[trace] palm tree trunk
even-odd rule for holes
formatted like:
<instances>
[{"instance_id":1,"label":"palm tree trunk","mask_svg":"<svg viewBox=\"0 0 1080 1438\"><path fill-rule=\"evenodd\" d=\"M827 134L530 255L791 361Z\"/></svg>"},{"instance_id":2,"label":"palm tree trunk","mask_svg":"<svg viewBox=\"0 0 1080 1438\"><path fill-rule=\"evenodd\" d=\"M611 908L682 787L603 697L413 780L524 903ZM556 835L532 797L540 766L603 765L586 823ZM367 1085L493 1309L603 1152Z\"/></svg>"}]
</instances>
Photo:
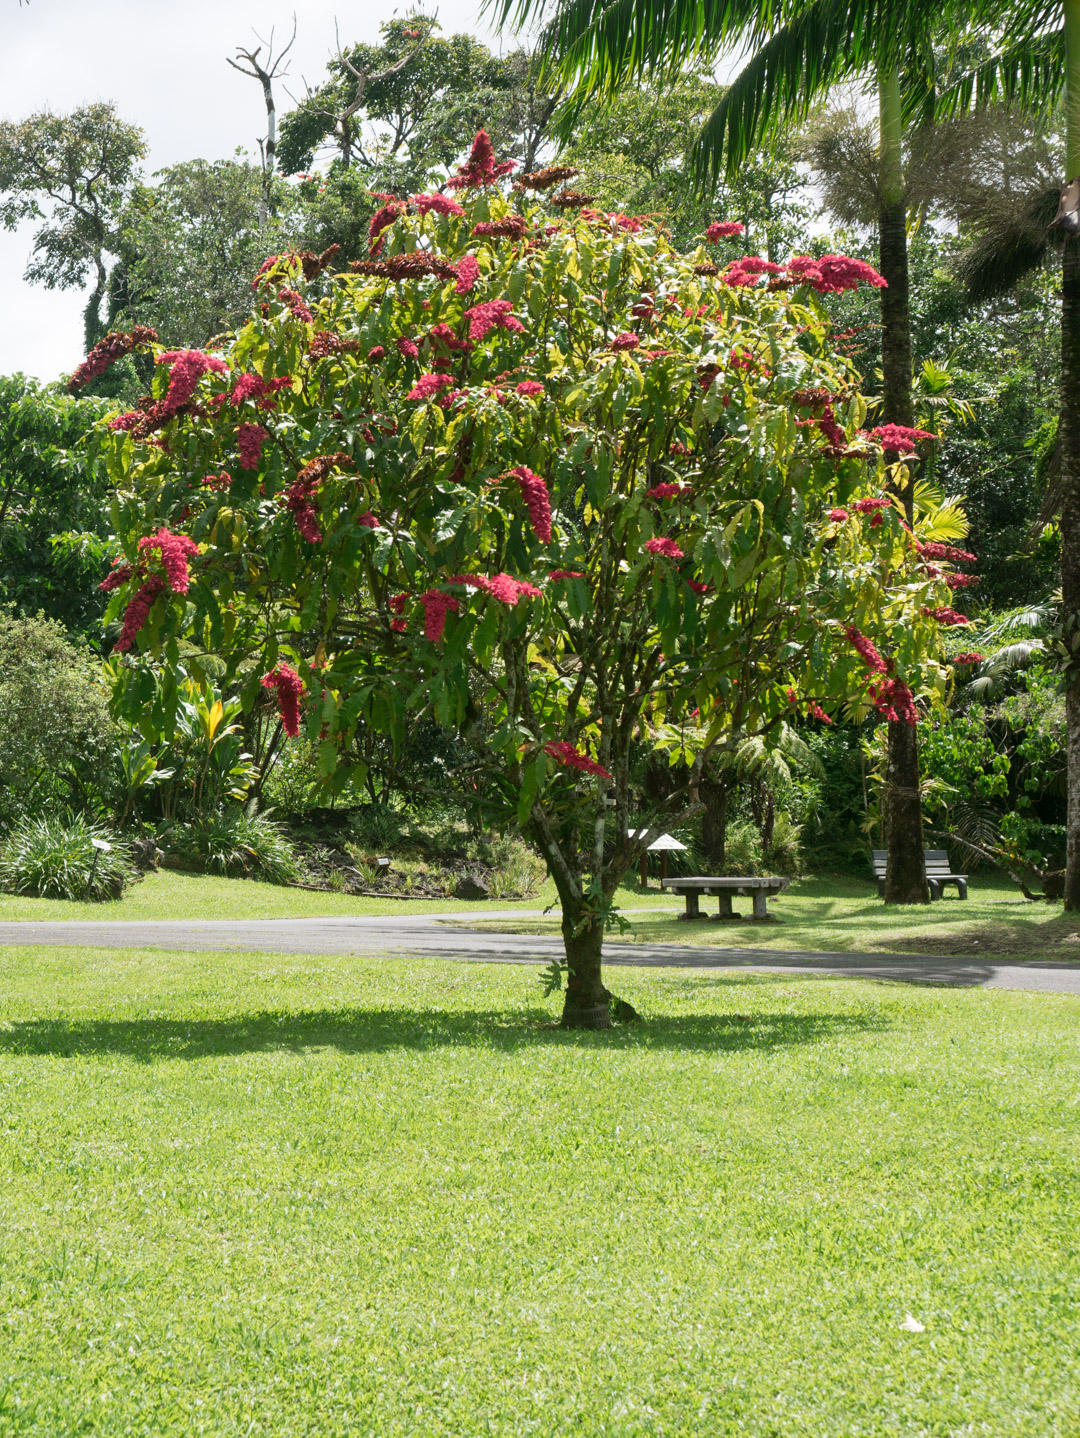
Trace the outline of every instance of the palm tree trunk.
<instances>
[{"instance_id":1,"label":"palm tree trunk","mask_svg":"<svg viewBox=\"0 0 1080 1438\"><path fill-rule=\"evenodd\" d=\"M883 422L914 427L910 300L903 163L901 97L897 73L880 76L879 99L881 175L881 199L879 213L879 268L888 285L880 293L882 321ZM930 903L925 873L917 737L914 727L897 721L888 723L888 753L886 787L886 903ZM909 523L913 522L913 478L901 496Z\"/></svg>"},{"instance_id":2,"label":"palm tree trunk","mask_svg":"<svg viewBox=\"0 0 1080 1438\"><path fill-rule=\"evenodd\" d=\"M1062 621L1066 641L1075 657L1080 613L1080 238L1071 236L1066 240L1062 281L1061 472L1062 493L1061 532ZM1068 802L1067 825L1067 862L1064 896L1066 910L1080 911L1080 678L1074 666L1066 692ZM1080 175L1080 0L1064 0L1066 75L1066 182Z\"/></svg>"}]
</instances>

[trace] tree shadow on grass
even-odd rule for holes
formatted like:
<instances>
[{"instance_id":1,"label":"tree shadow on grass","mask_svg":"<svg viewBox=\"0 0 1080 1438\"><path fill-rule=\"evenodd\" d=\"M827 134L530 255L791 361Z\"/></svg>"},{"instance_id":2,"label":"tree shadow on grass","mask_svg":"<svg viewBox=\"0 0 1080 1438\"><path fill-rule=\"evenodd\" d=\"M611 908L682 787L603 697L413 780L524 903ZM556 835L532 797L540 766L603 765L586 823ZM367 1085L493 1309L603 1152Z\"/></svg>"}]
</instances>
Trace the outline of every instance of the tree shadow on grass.
<instances>
[{"instance_id":1,"label":"tree shadow on grass","mask_svg":"<svg viewBox=\"0 0 1080 1438\"><path fill-rule=\"evenodd\" d=\"M555 1026L546 1010L472 1010L343 1008L288 1012L263 1011L210 1019L199 1017L64 1020L36 1019L13 1023L0 1032L0 1057L123 1055L142 1063L198 1059L254 1053L295 1052L331 1048L345 1054L473 1048L505 1053L565 1046L698 1052L769 1051L885 1028L885 1021L873 1015L823 1012L804 1014L728 1014L647 1017L643 1022L600 1032L564 1031Z\"/></svg>"}]
</instances>

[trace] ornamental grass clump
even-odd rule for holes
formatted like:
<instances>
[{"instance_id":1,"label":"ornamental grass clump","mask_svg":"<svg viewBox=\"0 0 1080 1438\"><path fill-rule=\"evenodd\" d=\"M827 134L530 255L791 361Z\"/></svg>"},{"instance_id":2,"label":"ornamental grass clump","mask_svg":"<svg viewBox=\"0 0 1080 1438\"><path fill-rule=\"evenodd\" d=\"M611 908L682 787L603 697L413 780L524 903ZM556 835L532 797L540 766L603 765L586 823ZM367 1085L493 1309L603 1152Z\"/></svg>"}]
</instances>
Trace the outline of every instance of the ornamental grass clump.
<instances>
[{"instance_id":1,"label":"ornamental grass clump","mask_svg":"<svg viewBox=\"0 0 1080 1438\"><path fill-rule=\"evenodd\" d=\"M301 866L289 837L281 826L265 813L250 813L244 808L215 814L200 822L175 826L162 839L169 850L192 868L207 873L258 879L277 884L288 884L302 878Z\"/></svg>"},{"instance_id":2,"label":"ornamental grass clump","mask_svg":"<svg viewBox=\"0 0 1080 1438\"><path fill-rule=\"evenodd\" d=\"M126 844L111 830L78 814L66 818L43 816L24 818L14 826L0 849L0 886L5 892L75 901L101 901L119 898L133 875Z\"/></svg>"},{"instance_id":3,"label":"ornamental grass clump","mask_svg":"<svg viewBox=\"0 0 1080 1438\"><path fill-rule=\"evenodd\" d=\"M183 406L152 431L101 429L101 449L118 491L116 519L124 550L110 613L135 605L132 657L116 660L118 710L135 723L144 715L147 669L192 644L215 655L249 711L273 687L285 730L303 732L329 795L366 776L375 738L392 755L415 725L432 722L454 735L436 798L458 797L487 828L516 823L543 856L560 897L565 947L566 1025L607 1026L613 1013L599 958L619 882L657 835L694 819L704 764L797 714L896 712L909 722L948 684L937 637L953 592L916 547L943 539L919 512L910 531L889 495L907 485L909 456L868 433L859 377L837 346L822 295L882 280L864 264L835 255L778 266L752 255L720 271L707 241L683 254L652 220L553 205L548 190L509 192L508 171L480 135L444 206L386 197L371 259L308 279L300 256L277 255L262 274L253 313ZM151 596L139 589L140 540L167 530L195 543L186 594L165 583ZM672 785L632 826L631 766L650 750L671 764ZM258 426L239 425L231 397L241 373L263 378ZM163 365L152 404L168 401Z\"/></svg>"}]
</instances>

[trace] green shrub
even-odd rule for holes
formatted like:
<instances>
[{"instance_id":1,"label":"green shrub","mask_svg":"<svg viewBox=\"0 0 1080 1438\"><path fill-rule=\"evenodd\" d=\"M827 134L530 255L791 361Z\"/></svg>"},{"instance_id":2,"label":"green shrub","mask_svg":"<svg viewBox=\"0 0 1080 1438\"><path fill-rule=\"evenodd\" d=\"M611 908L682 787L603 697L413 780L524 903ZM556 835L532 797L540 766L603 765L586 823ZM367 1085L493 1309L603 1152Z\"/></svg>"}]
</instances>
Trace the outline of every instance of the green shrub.
<instances>
[{"instance_id":1,"label":"green shrub","mask_svg":"<svg viewBox=\"0 0 1080 1438\"><path fill-rule=\"evenodd\" d=\"M26 818L17 823L5 841L0 859L0 887L10 892L70 900L95 901L118 898L132 874L126 848L112 831L78 815L65 819L44 816Z\"/></svg>"},{"instance_id":2,"label":"green shrub","mask_svg":"<svg viewBox=\"0 0 1080 1438\"><path fill-rule=\"evenodd\" d=\"M775 874L797 877L802 870L801 826L795 824L787 814L781 811L775 817L771 843L761 856L766 870Z\"/></svg>"},{"instance_id":3,"label":"green shrub","mask_svg":"<svg viewBox=\"0 0 1080 1438\"><path fill-rule=\"evenodd\" d=\"M164 847L191 867L203 872L261 879L273 883L284 884L301 878L301 868L292 844L282 828L266 813L254 814L243 809L223 812L202 822L174 826L160 836Z\"/></svg>"},{"instance_id":4,"label":"green shrub","mask_svg":"<svg viewBox=\"0 0 1080 1438\"><path fill-rule=\"evenodd\" d=\"M0 829L25 815L62 811L69 803L78 809L111 807L119 790L118 729L108 713L108 693L102 680L101 665L89 652L69 642L61 625L42 616L20 617L0 608Z\"/></svg>"}]
</instances>

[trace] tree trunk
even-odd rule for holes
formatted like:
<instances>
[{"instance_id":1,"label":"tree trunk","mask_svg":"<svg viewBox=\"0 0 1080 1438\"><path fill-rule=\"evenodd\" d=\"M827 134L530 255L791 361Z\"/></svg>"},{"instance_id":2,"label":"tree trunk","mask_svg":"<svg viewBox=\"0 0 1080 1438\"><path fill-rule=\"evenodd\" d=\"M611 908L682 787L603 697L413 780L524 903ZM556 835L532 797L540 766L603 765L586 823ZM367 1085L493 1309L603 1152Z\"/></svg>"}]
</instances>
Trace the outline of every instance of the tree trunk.
<instances>
[{"instance_id":1,"label":"tree trunk","mask_svg":"<svg viewBox=\"0 0 1080 1438\"><path fill-rule=\"evenodd\" d=\"M900 90L897 74L882 76L879 85L881 169L881 202L879 212L879 268L888 285L880 291L882 324L883 422L914 427L910 300ZM891 720L888 725L888 748L885 840L887 856L885 903L930 903L925 873L917 736L913 726ZM910 525L913 521L914 480L913 475L900 496Z\"/></svg>"},{"instance_id":2,"label":"tree trunk","mask_svg":"<svg viewBox=\"0 0 1080 1438\"><path fill-rule=\"evenodd\" d=\"M698 790L704 806L702 826L702 836L704 855L707 867L716 876L723 876L726 862L726 837L728 786L724 776L716 779L702 779Z\"/></svg>"},{"instance_id":3,"label":"tree trunk","mask_svg":"<svg viewBox=\"0 0 1080 1438\"><path fill-rule=\"evenodd\" d=\"M1073 661L1066 691L1068 807L1067 820L1067 860L1064 896L1066 910L1080 911L1080 678L1076 666L1080 617L1080 237L1068 237L1065 244L1062 285L1061 468L1062 501L1061 518L1062 629ZM1064 0L1066 75L1066 183L1080 175L1080 0Z\"/></svg>"},{"instance_id":4,"label":"tree trunk","mask_svg":"<svg viewBox=\"0 0 1080 1438\"><path fill-rule=\"evenodd\" d=\"M562 929L568 969L564 1006L561 1022L563 1028L605 1029L611 1026L611 996L602 982L601 959L603 928L598 923L575 934L581 914L579 907L563 905Z\"/></svg>"}]
</instances>

